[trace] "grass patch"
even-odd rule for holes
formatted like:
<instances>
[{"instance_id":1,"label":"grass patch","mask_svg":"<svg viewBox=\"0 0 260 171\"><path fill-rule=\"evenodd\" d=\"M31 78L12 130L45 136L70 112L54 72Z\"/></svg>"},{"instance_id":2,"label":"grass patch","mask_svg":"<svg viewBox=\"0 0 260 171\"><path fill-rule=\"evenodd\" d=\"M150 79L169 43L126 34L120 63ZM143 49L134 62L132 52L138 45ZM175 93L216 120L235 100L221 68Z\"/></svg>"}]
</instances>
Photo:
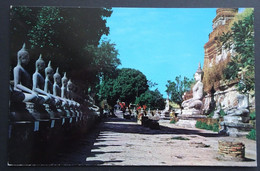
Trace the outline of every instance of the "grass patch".
<instances>
[{"instance_id":1,"label":"grass patch","mask_svg":"<svg viewBox=\"0 0 260 171\"><path fill-rule=\"evenodd\" d=\"M212 118L214 114L215 111L214 110L206 117L211 118Z\"/></svg>"},{"instance_id":2,"label":"grass patch","mask_svg":"<svg viewBox=\"0 0 260 171\"><path fill-rule=\"evenodd\" d=\"M170 139L177 140L191 140L188 138L183 137L179 136L175 136L177 137L173 137Z\"/></svg>"},{"instance_id":3,"label":"grass patch","mask_svg":"<svg viewBox=\"0 0 260 171\"><path fill-rule=\"evenodd\" d=\"M171 120L170 121L171 124L175 124L175 120L173 119Z\"/></svg>"},{"instance_id":4,"label":"grass patch","mask_svg":"<svg viewBox=\"0 0 260 171\"><path fill-rule=\"evenodd\" d=\"M256 118L256 114L257 113L253 112L251 113L250 114L250 120L255 120Z\"/></svg>"},{"instance_id":5,"label":"grass patch","mask_svg":"<svg viewBox=\"0 0 260 171\"><path fill-rule=\"evenodd\" d=\"M214 125L209 125L204 122L198 121L197 120L195 127L198 128L202 129L211 130L215 132L219 132L219 125L216 123L212 124Z\"/></svg>"},{"instance_id":6,"label":"grass patch","mask_svg":"<svg viewBox=\"0 0 260 171\"><path fill-rule=\"evenodd\" d=\"M223 109L220 109L220 113L219 111L221 117L224 117L226 114Z\"/></svg>"},{"instance_id":7,"label":"grass patch","mask_svg":"<svg viewBox=\"0 0 260 171\"><path fill-rule=\"evenodd\" d=\"M249 139L254 140L256 140L256 130L254 129L252 129L246 137Z\"/></svg>"}]
</instances>

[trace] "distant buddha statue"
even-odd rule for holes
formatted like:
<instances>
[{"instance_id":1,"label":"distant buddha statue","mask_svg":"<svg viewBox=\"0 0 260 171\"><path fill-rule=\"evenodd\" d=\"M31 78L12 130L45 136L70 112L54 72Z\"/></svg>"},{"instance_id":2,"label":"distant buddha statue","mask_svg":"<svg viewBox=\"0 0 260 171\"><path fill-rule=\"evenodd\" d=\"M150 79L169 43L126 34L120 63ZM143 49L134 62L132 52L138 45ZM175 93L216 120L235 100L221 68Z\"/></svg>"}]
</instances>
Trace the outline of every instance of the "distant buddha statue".
<instances>
[{"instance_id":1,"label":"distant buddha statue","mask_svg":"<svg viewBox=\"0 0 260 171\"><path fill-rule=\"evenodd\" d=\"M158 109L157 109L155 114L154 115L153 120L158 120L156 121L160 120L160 115Z\"/></svg>"},{"instance_id":2,"label":"distant buddha statue","mask_svg":"<svg viewBox=\"0 0 260 171\"><path fill-rule=\"evenodd\" d=\"M54 85L52 84L51 80L53 77L53 70L51 66L51 61L49 61L48 66L49 67L45 68L45 80L44 91L50 95L55 101L55 103L59 103L61 99L60 97L53 94Z\"/></svg>"},{"instance_id":3,"label":"distant buddha statue","mask_svg":"<svg viewBox=\"0 0 260 171\"><path fill-rule=\"evenodd\" d=\"M41 73L44 69L45 67L45 63L42 58L42 55L40 55L38 60L36 61L35 65L36 69L34 74L33 75L33 91L36 91L34 92L39 93L39 95L45 99L45 103L48 102L50 102L52 100L50 94L44 91L45 80L41 74Z\"/></svg>"},{"instance_id":4,"label":"distant buddha statue","mask_svg":"<svg viewBox=\"0 0 260 171\"><path fill-rule=\"evenodd\" d=\"M53 76L53 70L51 66L51 61L49 61L48 66L49 67L45 68L45 80L44 91L48 93L52 94L53 89L53 85L51 81L51 80Z\"/></svg>"},{"instance_id":5,"label":"distant buddha statue","mask_svg":"<svg viewBox=\"0 0 260 171\"><path fill-rule=\"evenodd\" d=\"M32 91L29 87L32 87L31 77L27 71L23 68L29 63L29 54L25 48L25 44L24 43L22 49L18 51L17 56L17 66L13 69L14 79L14 91L21 92L16 94L17 96L21 96L21 98L14 98L17 99L24 99L21 101L26 102L35 102L38 98L36 93Z\"/></svg>"},{"instance_id":6,"label":"distant buddha statue","mask_svg":"<svg viewBox=\"0 0 260 171\"><path fill-rule=\"evenodd\" d=\"M67 86L68 80L66 76L66 72L65 72L63 77L62 80L61 95L62 98L67 98Z\"/></svg>"},{"instance_id":7,"label":"distant buddha statue","mask_svg":"<svg viewBox=\"0 0 260 171\"><path fill-rule=\"evenodd\" d=\"M56 72L53 76L54 81L53 88L53 95L56 96L61 97L61 89L59 85L60 85L61 81L61 77L58 71L60 69L58 68L57 67Z\"/></svg>"},{"instance_id":8,"label":"distant buddha statue","mask_svg":"<svg viewBox=\"0 0 260 171\"><path fill-rule=\"evenodd\" d=\"M190 109L201 110L203 103L202 104L203 92L203 82L202 84L203 71L202 71L200 63L199 62L199 66L194 76L196 82L192 89L193 97L190 99L183 101L182 106L184 109L185 110Z\"/></svg>"},{"instance_id":9,"label":"distant buddha statue","mask_svg":"<svg viewBox=\"0 0 260 171\"><path fill-rule=\"evenodd\" d=\"M73 95L72 91L73 87L73 84L69 78L69 80L67 84L67 98L71 100L73 100Z\"/></svg>"}]
</instances>

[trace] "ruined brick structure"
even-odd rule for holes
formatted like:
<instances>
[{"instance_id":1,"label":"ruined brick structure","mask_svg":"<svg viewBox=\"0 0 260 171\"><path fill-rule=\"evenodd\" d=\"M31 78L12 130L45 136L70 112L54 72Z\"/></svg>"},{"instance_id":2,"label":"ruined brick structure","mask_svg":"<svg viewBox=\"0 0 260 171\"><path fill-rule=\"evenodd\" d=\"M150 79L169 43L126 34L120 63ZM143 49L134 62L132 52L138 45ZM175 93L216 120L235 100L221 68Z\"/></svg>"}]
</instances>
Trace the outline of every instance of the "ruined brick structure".
<instances>
[{"instance_id":1,"label":"ruined brick structure","mask_svg":"<svg viewBox=\"0 0 260 171\"><path fill-rule=\"evenodd\" d=\"M213 19L213 23L212 28L213 26L213 30L209 35L209 40L204 46L205 53L203 70L214 65L214 63L217 64L221 61L225 60L230 52L226 52L222 47L221 43L219 41L221 35L229 30L229 24L236 14L237 14L238 10L237 8L218 8L216 13L217 13L216 17Z\"/></svg>"},{"instance_id":2,"label":"ruined brick structure","mask_svg":"<svg viewBox=\"0 0 260 171\"><path fill-rule=\"evenodd\" d=\"M238 80L232 82L226 83L222 78L222 72L230 58L235 52L231 46L231 50L226 50L220 41L220 37L226 32L230 31L230 23L238 12L238 8L218 8L216 11L216 16L213 20L212 26L213 30L209 35L209 40L204 46L205 55L204 58L204 64L203 68L204 74L203 82L204 86L204 90L207 94L204 99L204 112L208 113L216 108L219 104L223 110L237 106L237 101L236 96L239 94L235 86Z\"/></svg>"}]
</instances>

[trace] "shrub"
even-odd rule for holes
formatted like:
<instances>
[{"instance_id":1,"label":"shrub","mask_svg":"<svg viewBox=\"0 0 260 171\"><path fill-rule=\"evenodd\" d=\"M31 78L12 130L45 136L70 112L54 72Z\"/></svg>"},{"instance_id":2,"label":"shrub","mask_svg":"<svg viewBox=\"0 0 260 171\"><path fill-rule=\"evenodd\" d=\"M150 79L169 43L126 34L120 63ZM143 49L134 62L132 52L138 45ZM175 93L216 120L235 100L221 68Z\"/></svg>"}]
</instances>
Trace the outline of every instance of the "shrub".
<instances>
[{"instance_id":1,"label":"shrub","mask_svg":"<svg viewBox=\"0 0 260 171\"><path fill-rule=\"evenodd\" d=\"M173 119L171 120L170 121L171 124L175 124L175 120Z\"/></svg>"},{"instance_id":2,"label":"shrub","mask_svg":"<svg viewBox=\"0 0 260 171\"><path fill-rule=\"evenodd\" d=\"M211 129L215 132L219 132L219 125L216 123L213 124L213 129Z\"/></svg>"},{"instance_id":3,"label":"shrub","mask_svg":"<svg viewBox=\"0 0 260 171\"><path fill-rule=\"evenodd\" d=\"M195 125L196 128L201 128L202 121L201 123L201 121L197 121Z\"/></svg>"},{"instance_id":4,"label":"shrub","mask_svg":"<svg viewBox=\"0 0 260 171\"><path fill-rule=\"evenodd\" d=\"M198 121L197 120L195 127L198 128L202 129L211 130L215 132L219 132L219 124L217 123L212 124L214 125L209 125L204 122Z\"/></svg>"},{"instance_id":5,"label":"shrub","mask_svg":"<svg viewBox=\"0 0 260 171\"><path fill-rule=\"evenodd\" d=\"M208 126L204 121L201 125L202 130L203 129L207 129L208 127Z\"/></svg>"},{"instance_id":6,"label":"shrub","mask_svg":"<svg viewBox=\"0 0 260 171\"><path fill-rule=\"evenodd\" d=\"M209 130L213 130L213 126L211 125L207 125L207 128L205 129Z\"/></svg>"},{"instance_id":7,"label":"shrub","mask_svg":"<svg viewBox=\"0 0 260 171\"><path fill-rule=\"evenodd\" d=\"M256 113L255 112L251 112L250 114L250 118L251 120L255 120L256 118Z\"/></svg>"},{"instance_id":8,"label":"shrub","mask_svg":"<svg viewBox=\"0 0 260 171\"><path fill-rule=\"evenodd\" d=\"M254 129L252 129L246 137L249 139L256 140L256 130Z\"/></svg>"},{"instance_id":9,"label":"shrub","mask_svg":"<svg viewBox=\"0 0 260 171\"><path fill-rule=\"evenodd\" d=\"M212 118L214 114L215 111L214 110L206 117L211 118Z\"/></svg>"},{"instance_id":10,"label":"shrub","mask_svg":"<svg viewBox=\"0 0 260 171\"><path fill-rule=\"evenodd\" d=\"M220 109L220 116L223 117L226 115L226 114L223 109Z\"/></svg>"}]
</instances>

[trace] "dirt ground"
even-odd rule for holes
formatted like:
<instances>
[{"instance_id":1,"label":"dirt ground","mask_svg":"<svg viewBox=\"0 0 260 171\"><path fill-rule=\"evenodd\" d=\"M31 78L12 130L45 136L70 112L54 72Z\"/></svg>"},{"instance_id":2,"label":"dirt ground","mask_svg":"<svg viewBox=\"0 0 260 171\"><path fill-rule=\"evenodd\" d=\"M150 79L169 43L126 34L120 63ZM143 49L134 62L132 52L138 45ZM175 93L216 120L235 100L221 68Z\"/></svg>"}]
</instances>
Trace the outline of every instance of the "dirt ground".
<instances>
[{"instance_id":1,"label":"dirt ground","mask_svg":"<svg viewBox=\"0 0 260 171\"><path fill-rule=\"evenodd\" d=\"M215 132L198 129L185 129L169 123L169 120L164 120L160 121L160 130L152 130L149 128L144 127L139 123L133 121L120 118L109 118L100 123L94 132L78 143L77 148L61 154L58 163L63 164L100 165L139 166L181 166L179 165L191 166L256 166L256 142L242 137L238 138L226 137L219 137ZM222 161L215 159L218 155L218 140L224 140L242 142L245 144L245 161Z\"/></svg>"}]
</instances>

